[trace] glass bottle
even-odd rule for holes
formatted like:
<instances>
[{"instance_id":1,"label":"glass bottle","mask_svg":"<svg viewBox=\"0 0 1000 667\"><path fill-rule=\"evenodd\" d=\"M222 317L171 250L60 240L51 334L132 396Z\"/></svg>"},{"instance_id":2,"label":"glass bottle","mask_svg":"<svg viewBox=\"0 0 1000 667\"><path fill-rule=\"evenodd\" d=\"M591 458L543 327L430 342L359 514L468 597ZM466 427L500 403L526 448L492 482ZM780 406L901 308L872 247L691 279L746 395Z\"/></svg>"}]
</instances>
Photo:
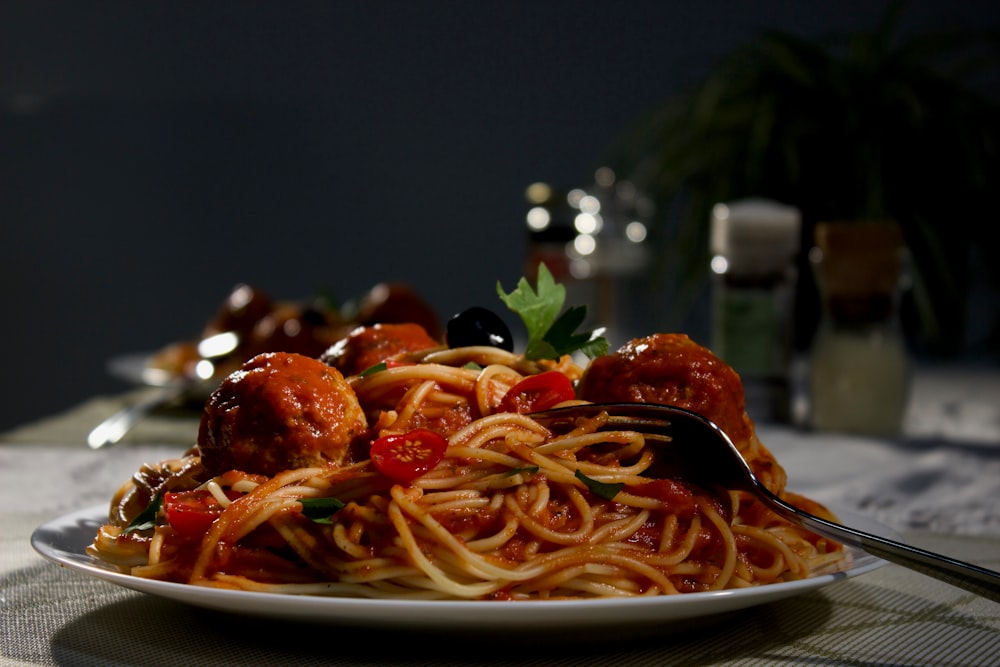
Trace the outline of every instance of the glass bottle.
<instances>
[{"instance_id":1,"label":"glass bottle","mask_svg":"<svg viewBox=\"0 0 1000 667\"><path fill-rule=\"evenodd\" d=\"M909 391L910 371L909 357L899 318L899 301L905 278L905 248L899 226L893 223L845 223L818 223L815 232L815 243L809 258L817 280L822 306L820 323L813 342L810 358L811 425L817 429L880 435L898 434L901 430Z\"/></svg>"}]
</instances>

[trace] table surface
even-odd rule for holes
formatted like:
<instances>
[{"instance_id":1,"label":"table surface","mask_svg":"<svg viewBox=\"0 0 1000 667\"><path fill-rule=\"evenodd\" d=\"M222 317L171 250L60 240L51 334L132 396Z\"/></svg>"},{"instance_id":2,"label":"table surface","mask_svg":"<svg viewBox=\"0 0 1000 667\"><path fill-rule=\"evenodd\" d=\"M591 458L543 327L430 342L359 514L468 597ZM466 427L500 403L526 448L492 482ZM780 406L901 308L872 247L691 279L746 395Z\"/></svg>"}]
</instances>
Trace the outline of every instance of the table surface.
<instances>
[{"instance_id":1,"label":"table surface","mask_svg":"<svg viewBox=\"0 0 1000 667\"><path fill-rule=\"evenodd\" d=\"M89 428L140 393L142 389L121 396L97 397L71 410L0 435L0 665L228 665L232 664L453 665L639 665L643 664L756 665L815 664L1000 665L1000 605L894 565L796 597L639 636L562 637L522 643L510 636L462 637L453 633L431 636L376 629L300 624L215 612L127 590L43 560L29 545L30 534L38 525L81 508L105 502L141 463L176 455L196 438L197 420L189 413L162 413L142 423L117 447L93 452L83 444ZM910 544L1000 570L1000 372L993 369L940 367L918 369L903 437L889 439L811 432L775 425L758 425L758 433L789 473L789 487L833 506L878 521L899 533Z\"/></svg>"}]
</instances>

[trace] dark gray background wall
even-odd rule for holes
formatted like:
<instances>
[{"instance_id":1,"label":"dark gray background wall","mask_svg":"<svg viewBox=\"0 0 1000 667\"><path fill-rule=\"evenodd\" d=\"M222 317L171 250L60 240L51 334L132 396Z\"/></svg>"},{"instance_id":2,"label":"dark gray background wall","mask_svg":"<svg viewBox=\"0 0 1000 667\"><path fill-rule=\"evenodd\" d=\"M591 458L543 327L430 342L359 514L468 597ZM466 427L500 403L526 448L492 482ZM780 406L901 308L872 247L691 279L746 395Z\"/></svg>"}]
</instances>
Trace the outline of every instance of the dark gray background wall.
<instances>
[{"instance_id":1,"label":"dark gray background wall","mask_svg":"<svg viewBox=\"0 0 1000 667\"><path fill-rule=\"evenodd\" d=\"M571 185L587 183L603 152L624 125L701 74L721 55L766 27L812 35L873 25L884 4L867 0L648 2L481 3L477 2L85 3L9 0L0 4L0 282L4 301L0 345L4 359L0 429L62 409L94 393L124 388L104 370L109 356L146 349L195 333L236 281L248 281L279 297L296 297L329 288L344 299L388 278L408 281L428 296L443 315L476 303L495 304L494 283L512 284L520 277L524 251L522 190L536 179ZM903 24L909 31L933 26L998 24L994 1L913 2Z\"/></svg>"}]
</instances>

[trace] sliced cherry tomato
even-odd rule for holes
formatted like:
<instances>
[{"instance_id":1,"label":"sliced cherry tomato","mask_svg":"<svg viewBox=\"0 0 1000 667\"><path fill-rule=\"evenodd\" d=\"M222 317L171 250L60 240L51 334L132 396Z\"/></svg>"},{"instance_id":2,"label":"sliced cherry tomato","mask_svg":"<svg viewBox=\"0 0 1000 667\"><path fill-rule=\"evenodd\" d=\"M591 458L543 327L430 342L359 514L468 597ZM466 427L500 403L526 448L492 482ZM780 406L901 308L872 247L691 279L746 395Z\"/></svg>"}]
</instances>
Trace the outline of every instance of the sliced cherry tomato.
<instances>
[{"instance_id":1,"label":"sliced cherry tomato","mask_svg":"<svg viewBox=\"0 0 1000 667\"><path fill-rule=\"evenodd\" d=\"M404 434L389 435L377 439L372 443L370 453L371 459L377 470L394 481L407 483L430 470L442 460L448 445L447 441L443 436L426 429L418 429Z\"/></svg>"},{"instance_id":2,"label":"sliced cherry tomato","mask_svg":"<svg viewBox=\"0 0 1000 667\"><path fill-rule=\"evenodd\" d=\"M168 524L179 534L192 537L204 535L216 518L220 515L224 508L209 491L201 489L197 490L178 492L165 492L163 499L163 509ZM225 494L232 500L239 498L242 494L229 490Z\"/></svg>"},{"instance_id":3,"label":"sliced cherry tomato","mask_svg":"<svg viewBox=\"0 0 1000 667\"><path fill-rule=\"evenodd\" d=\"M499 411L523 413L545 410L565 401L575 399L575 391L571 381L566 375L558 371L553 370L534 375L530 375L510 388L501 401L499 407Z\"/></svg>"}]
</instances>

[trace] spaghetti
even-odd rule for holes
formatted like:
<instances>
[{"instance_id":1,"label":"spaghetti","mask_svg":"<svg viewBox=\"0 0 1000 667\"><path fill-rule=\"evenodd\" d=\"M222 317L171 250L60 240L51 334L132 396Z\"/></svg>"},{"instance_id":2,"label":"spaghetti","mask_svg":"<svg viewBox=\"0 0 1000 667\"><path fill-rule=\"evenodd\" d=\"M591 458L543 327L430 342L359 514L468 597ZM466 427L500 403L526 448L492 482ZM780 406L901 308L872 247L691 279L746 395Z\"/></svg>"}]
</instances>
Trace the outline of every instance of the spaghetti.
<instances>
[{"instance_id":1,"label":"spaghetti","mask_svg":"<svg viewBox=\"0 0 1000 667\"><path fill-rule=\"evenodd\" d=\"M212 402L207 406L198 446L181 458L142 470L114 496L109 523L101 528L89 552L134 575L197 585L282 593L376 598L525 600L660 595L745 587L802 578L845 567L847 557L841 546L791 525L740 491L700 487L673 477L641 433L606 429L604 416L579 421L569 433L553 433L525 413L543 396L560 404L598 399L594 396L561 394L550 382L557 374L578 390L595 384L569 356L541 363L497 348L475 347L404 350L372 372L342 376L321 361L274 353L248 362L273 370L283 364L320 365L320 375L337 375L325 389L346 404L360 406L364 429L353 428L332 455L328 442L304 464L278 470L253 468L269 445L258 442L244 451L244 459L226 458L226 469L213 469L204 447ZM773 490L817 513L823 508L784 491L784 472L756 437L751 426L736 441L748 462ZM271 408L240 403L240 394L214 403L256 415ZM308 416L311 435L318 420L304 409L287 422L298 426ZM643 344L687 350L674 339L651 338ZM298 385L281 396L304 391ZM437 451L434 437L446 442Z\"/></svg>"}]
</instances>

